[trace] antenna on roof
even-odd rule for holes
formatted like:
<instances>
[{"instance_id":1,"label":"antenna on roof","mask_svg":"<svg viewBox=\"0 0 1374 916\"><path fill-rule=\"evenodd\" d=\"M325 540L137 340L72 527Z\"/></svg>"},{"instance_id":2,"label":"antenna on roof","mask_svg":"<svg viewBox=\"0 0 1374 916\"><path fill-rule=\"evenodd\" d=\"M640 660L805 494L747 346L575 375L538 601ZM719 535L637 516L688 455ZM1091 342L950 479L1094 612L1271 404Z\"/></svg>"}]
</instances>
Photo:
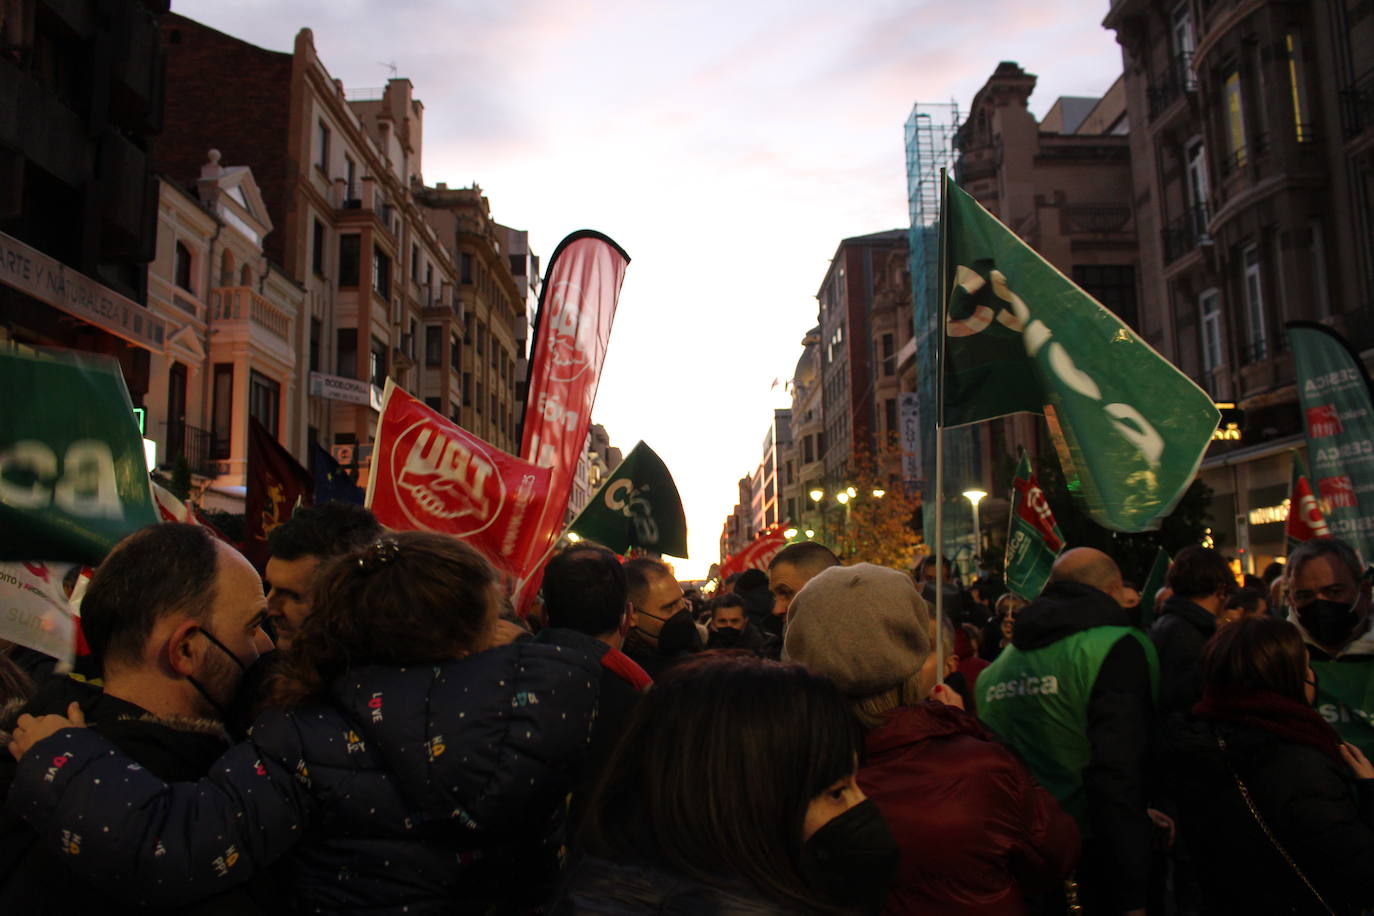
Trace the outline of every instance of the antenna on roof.
<instances>
[{"instance_id":1,"label":"antenna on roof","mask_svg":"<svg viewBox=\"0 0 1374 916\"><path fill-rule=\"evenodd\" d=\"M395 79L398 74L398 65L394 62L377 62L378 66L383 66L389 70L390 78Z\"/></svg>"}]
</instances>

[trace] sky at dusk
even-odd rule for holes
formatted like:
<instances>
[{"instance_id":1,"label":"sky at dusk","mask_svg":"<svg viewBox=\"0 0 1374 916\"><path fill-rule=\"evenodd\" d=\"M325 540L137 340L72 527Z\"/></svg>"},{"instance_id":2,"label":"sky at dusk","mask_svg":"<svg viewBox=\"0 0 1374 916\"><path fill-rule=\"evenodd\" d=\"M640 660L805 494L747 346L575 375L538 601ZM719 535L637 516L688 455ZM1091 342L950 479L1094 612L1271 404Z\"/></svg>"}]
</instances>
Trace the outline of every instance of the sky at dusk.
<instances>
[{"instance_id":1,"label":"sky at dusk","mask_svg":"<svg viewBox=\"0 0 1374 916\"><path fill-rule=\"evenodd\" d=\"M573 0L173 0L173 11L265 48L288 51L299 28L310 27L322 61L349 89L384 86L392 62L425 106L423 169L426 184L481 185L498 222L530 231L535 252L546 258L564 235L580 228L598 229L616 239L631 256L593 416L625 452L644 439L672 469L687 513L691 559L673 562L680 578L700 578L717 558L721 526L737 499L737 481L757 467L773 408L790 406L784 387L798 360L802 335L817 322L817 290L840 239L907 226L903 125L915 101L968 104L1000 60L1015 60L1040 79L1030 107L1040 117L1059 95L1100 96L1121 72L1120 48L1101 25L1109 0L860 0L850 3L697 0L621 2Z\"/></svg>"}]
</instances>

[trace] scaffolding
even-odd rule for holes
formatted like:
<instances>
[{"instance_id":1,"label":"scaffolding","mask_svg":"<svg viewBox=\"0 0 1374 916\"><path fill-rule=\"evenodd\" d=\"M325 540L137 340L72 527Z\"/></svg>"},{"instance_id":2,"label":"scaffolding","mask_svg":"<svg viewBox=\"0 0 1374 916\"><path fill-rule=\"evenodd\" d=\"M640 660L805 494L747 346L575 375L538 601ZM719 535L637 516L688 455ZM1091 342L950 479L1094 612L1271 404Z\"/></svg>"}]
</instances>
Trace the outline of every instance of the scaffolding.
<instances>
[{"instance_id":1,"label":"scaffolding","mask_svg":"<svg viewBox=\"0 0 1374 916\"><path fill-rule=\"evenodd\" d=\"M909 262L913 296L914 333L917 343L917 394L921 448L917 478L926 506L933 506L934 496L927 481L933 477L936 409L936 360L940 339L940 301L939 226L941 169L954 170L960 116L957 103L917 103L905 124L905 146L910 226L908 239ZM947 545L962 543L972 530L972 512L960 511L964 501L957 496L979 476L980 455L972 427L945 431L945 464L944 493L947 506L944 532ZM933 510L924 513L926 543L933 543Z\"/></svg>"}]
</instances>

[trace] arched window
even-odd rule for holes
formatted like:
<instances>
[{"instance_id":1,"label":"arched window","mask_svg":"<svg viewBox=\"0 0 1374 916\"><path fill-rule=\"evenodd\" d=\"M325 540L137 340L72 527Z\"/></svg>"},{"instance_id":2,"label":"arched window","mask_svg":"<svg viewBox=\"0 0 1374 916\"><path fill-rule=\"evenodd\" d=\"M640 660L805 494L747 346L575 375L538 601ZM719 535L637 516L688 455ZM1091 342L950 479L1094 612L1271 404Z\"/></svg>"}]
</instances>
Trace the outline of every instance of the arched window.
<instances>
[{"instance_id":1,"label":"arched window","mask_svg":"<svg viewBox=\"0 0 1374 916\"><path fill-rule=\"evenodd\" d=\"M177 286L189 292L194 293L192 282L192 257L188 248L182 242L177 242L175 246L175 272L174 281Z\"/></svg>"},{"instance_id":2,"label":"arched window","mask_svg":"<svg viewBox=\"0 0 1374 916\"><path fill-rule=\"evenodd\" d=\"M253 273L250 265L246 264L242 267L240 274L240 285L245 287L252 286L254 281Z\"/></svg>"},{"instance_id":3,"label":"arched window","mask_svg":"<svg viewBox=\"0 0 1374 916\"><path fill-rule=\"evenodd\" d=\"M219 286L224 287L232 286L234 282L235 260L230 250L224 249L222 256Z\"/></svg>"}]
</instances>

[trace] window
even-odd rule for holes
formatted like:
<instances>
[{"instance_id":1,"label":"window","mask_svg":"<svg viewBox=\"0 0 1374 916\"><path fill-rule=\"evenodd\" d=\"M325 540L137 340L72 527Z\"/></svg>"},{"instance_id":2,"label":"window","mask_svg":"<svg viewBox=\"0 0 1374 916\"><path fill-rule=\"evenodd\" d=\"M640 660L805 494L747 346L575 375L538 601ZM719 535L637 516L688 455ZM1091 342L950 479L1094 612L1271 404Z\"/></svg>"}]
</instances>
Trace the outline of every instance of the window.
<instances>
[{"instance_id":1,"label":"window","mask_svg":"<svg viewBox=\"0 0 1374 916\"><path fill-rule=\"evenodd\" d=\"M461 254L460 261L460 282L464 284L473 284L473 259L471 254L466 252Z\"/></svg>"},{"instance_id":2,"label":"window","mask_svg":"<svg viewBox=\"0 0 1374 916\"><path fill-rule=\"evenodd\" d=\"M1073 265L1073 281L1129 326L1135 327L1137 319L1137 303L1134 267L1130 265Z\"/></svg>"},{"instance_id":3,"label":"window","mask_svg":"<svg viewBox=\"0 0 1374 916\"><path fill-rule=\"evenodd\" d=\"M1209 194L1205 155L1205 147L1201 138L1194 138L1186 144L1186 153L1187 187L1191 212L1191 223L1195 237L1201 239L1207 235L1207 203Z\"/></svg>"},{"instance_id":4,"label":"window","mask_svg":"<svg viewBox=\"0 0 1374 916\"><path fill-rule=\"evenodd\" d=\"M1293 120L1297 142L1308 143L1315 141L1315 133L1311 118L1310 104L1308 99L1306 83L1303 75L1301 36L1289 32L1285 37L1286 62L1288 74L1290 97L1293 110Z\"/></svg>"},{"instance_id":5,"label":"window","mask_svg":"<svg viewBox=\"0 0 1374 916\"><path fill-rule=\"evenodd\" d=\"M345 181L346 185L345 194L347 200L357 200L356 185L356 167L355 163L351 157L345 155Z\"/></svg>"},{"instance_id":6,"label":"window","mask_svg":"<svg viewBox=\"0 0 1374 916\"><path fill-rule=\"evenodd\" d=\"M174 281L177 286L189 292L194 293L192 282L192 257L189 249L182 242L177 242L175 246L175 274Z\"/></svg>"},{"instance_id":7,"label":"window","mask_svg":"<svg viewBox=\"0 0 1374 916\"><path fill-rule=\"evenodd\" d=\"M1187 0L1175 6L1171 16L1172 37L1175 54L1190 54L1194 51L1195 45L1192 24Z\"/></svg>"},{"instance_id":8,"label":"window","mask_svg":"<svg viewBox=\"0 0 1374 916\"><path fill-rule=\"evenodd\" d=\"M232 433L233 395L233 363L219 363L214 365L213 376L211 459L216 460L226 460L230 457Z\"/></svg>"},{"instance_id":9,"label":"window","mask_svg":"<svg viewBox=\"0 0 1374 916\"><path fill-rule=\"evenodd\" d=\"M312 256L312 269L316 275L324 276L324 262L325 228L321 220L315 219L313 223Z\"/></svg>"},{"instance_id":10,"label":"window","mask_svg":"<svg viewBox=\"0 0 1374 916\"><path fill-rule=\"evenodd\" d=\"M235 268L235 261L232 252L226 248L222 253L219 283L219 287L229 287L233 285Z\"/></svg>"},{"instance_id":11,"label":"window","mask_svg":"<svg viewBox=\"0 0 1374 916\"><path fill-rule=\"evenodd\" d=\"M524 255L512 254L509 258L510 267L512 275L519 277L524 275Z\"/></svg>"},{"instance_id":12,"label":"window","mask_svg":"<svg viewBox=\"0 0 1374 916\"><path fill-rule=\"evenodd\" d=\"M427 263L425 269L425 277L424 284L430 291L431 302L434 296L433 283L433 265Z\"/></svg>"},{"instance_id":13,"label":"window","mask_svg":"<svg viewBox=\"0 0 1374 916\"><path fill-rule=\"evenodd\" d=\"M179 362L173 362L168 374L167 417L166 421L167 431L164 456L168 462L185 452L186 428L185 422L188 374L187 367Z\"/></svg>"},{"instance_id":14,"label":"window","mask_svg":"<svg viewBox=\"0 0 1374 916\"><path fill-rule=\"evenodd\" d=\"M485 352L486 334L486 326L482 323L478 323L476 330L476 335L475 352L478 357L483 356Z\"/></svg>"},{"instance_id":15,"label":"window","mask_svg":"<svg viewBox=\"0 0 1374 916\"><path fill-rule=\"evenodd\" d=\"M437 412L442 412L442 405L441 398L436 396L428 396L424 398L427 407Z\"/></svg>"},{"instance_id":16,"label":"window","mask_svg":"<svg viewBox=\"0 0 1374 916\"><path fill-rule=\"evenodd\" d=\"M1267 354L1261 272L1258 245L1250 245L1242 252L1243 286L1246 308L1247 329L1248 334L1245 363L1253 362L1263 359Z\"/></svg>"},{"instance_id":17,"label":"window","mask_svg":"<svg viewBox=\"0 0 1374 916\"><path fill-rule=\"evenodd\" d=\"M329 153L330 131L322 120L317 123L316 147L317 157L316 164L327 176L329 169Z\"/></svg>"},{"instance_id":18,"label":"window","mask_svg":"<svg viewBox=\"0 0 1374 916\"><path fill-rule=\"evenodd\" d=\"M813 439L812 435L807 435L803 437L803 462L807 464L814 462L815 458Z\"/></svg>"},{"instance_id":19,"label":"window","mask_svg":"<svg viewBox=\"0 0 1374 916\"><path fill-rule=\"evenodd\" d=\"M456 336L450 336L450 367L451 371L456 372L460 371L461 363L461 348L459 340Z\"/></svg>"},{"instance_id":20,"label":"window","mask_svg":"<svg viewBox=\"0 0 1374 916\"><path fill-rule=\"evenodd\" d=\"M463 406L472 406L473 398L473 380L470 372L463 372L462 379Z\"/></svg>"},{"instance_id":21,"label":"window","mask_svg":"<svg viewBox=\"0 0 1374 916\"><path fill-rule=\"evenodd\" d=\"M310 320L309 341L309 371L320 371L320 344L322 333L322 324L319 318L312 316Z\"/></svg>"},{"instance_id":22,"label":"window","mask_svg":"<svg viewBox=\"0 0 1374 916\"><path fill-rule=\"evenodd\" d=\"M476 394L474 406L478 415L482 414L484 401L484 387L483 382L479 379L476 383Z\"/></svg>"},{"instance_id":23,"label":"window","mask_svg":"<svg viewBox=\"0 0 1374 916\"><path fill-rule=\"evenodd\" d=\"M348 378L357 378L357 331L353 328L339 328L336 332L336 375Z\"/></svg>"},{"instance_id":24,"label":"window","mask_svg":"<svg viewBox=\"0 0 1374 916\"><path fill-rule=\"evenodd\" d=\"M414 318L410 318L409 331L406 350L406 353L412 362L416 359L416 349L418 346L418 323Z\"/></svg>"},{"instance_id":25,"label":"window","mask_svg":"<svg viewBox=\"0 0 1374 916\"><path fill-rule=\"evenodd\" d=\"M280 387L279 383L256 371L250 370L249 406L249 416L259 421L275 439L278 435L278 426L280 395Z\"/></svg>"},{"instance_id":26,"label":"window","mask_svg":"<svg viewBox=\"0 0 1374 916\"><path fill-rule=\"evenodd\" d=\"M372 289L384 299L390 299L391 283L391 259L380 247L374 244L373 256Z\"/></svg>"},{"instance_id":27,"label":"window","mask_svg":"<svg viewBox=\"0 0 1374 916\"><path fill-rule=\"evenodd\" d=\"M425 346L425 364L429 367L436 367L441 365L442 359L442 327L432 325L426 327Z\"/></svg>"},{"instance_id":28,"label":"window","mask_svg":"<svg viewBox=\"0 0 1374 916\"><path fill-rule=\"evenodd\" d=\"M410 263L410 277L412 281L416 280L419 275L419 247L418 243L412 243Z\"/></svg>"},{"instance_id":29,"label":"window","mask_svg":"<svg viewBox=\"0 0 1374 916\"><path fill-rule=\"evenodd\" d=\"M1209 383L1215 370L1220 367L1222 360L1219 293L1213 288L1202 293L1199 298L1199 308L1201 316L1202 359L1204 373Z\"/></svg>"},{"instance_id":30,"label":"window","mask_svg":"<svg viewBox=\"0 0 1374 916\"><path fill-rule=\"evenodd\" d=\"M1324 231L1323 224L1319 218L1315 218L1310 221L1311 243L1310 247L1313 270L1314 297L1317 305L1316 314L1324 319L1332 314L1327 272Z\"/></svg>"},{"instance_id":31,"label":"window","mask_svg":"<svg viewBox=\"0 0 1374 916\"><path fill-rule=\"evenodd\" d=\"M387 349L385 344L373 335L371 342L369 365L370 383L380 388L385 386L387 375Z\"/></svg>"},{"instance_id":32,"label":"window","mask_svg":"<svg viewBox=\"0 0 1374 916\"><path fill-rule=\"evenodd\" d=\"M884 333L881 337L882 367L882 374L885 376L891 376L895 374L895 352L894 347L895 339L893 333Z\"/></svg>"},{"instance_id":33,"label":"window","mask_svg":"<svg viewBox=\"0 0 1374 916\"><path fill-rule=\"evenodd\" d=\"M360 237L356 234L340 235L339 242L339 287L344 288L357 288L359 281L360 255Z\"/></svg>"},{"instance_id":34,"label":"window","mask_svg":"<svg viewBox=\"0 0 1374 916\"><path fill-rule=\"evenodd\" d=\"M1226 122L1225 136L1227 141L1228 162L1228 170L1233 170L1244 166L1247 162L1246 135L1240 74L1238 70L1230 72L1224 83L1224 102L1223 109Z\"/></svg>"},{"instance_id":35,"label":"window","mask_svg":"<svg viewBox=\"0 0 1374 916\"><path fill-rule=\"evenodd\" d=\"M889 398L884 401L884 417L885 421L884 432L885 436L888 440L895 441L898 433L897 406L897 402L895 398Z\"/></svg>"}]
</instances>

